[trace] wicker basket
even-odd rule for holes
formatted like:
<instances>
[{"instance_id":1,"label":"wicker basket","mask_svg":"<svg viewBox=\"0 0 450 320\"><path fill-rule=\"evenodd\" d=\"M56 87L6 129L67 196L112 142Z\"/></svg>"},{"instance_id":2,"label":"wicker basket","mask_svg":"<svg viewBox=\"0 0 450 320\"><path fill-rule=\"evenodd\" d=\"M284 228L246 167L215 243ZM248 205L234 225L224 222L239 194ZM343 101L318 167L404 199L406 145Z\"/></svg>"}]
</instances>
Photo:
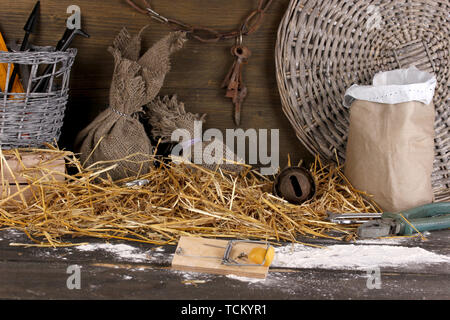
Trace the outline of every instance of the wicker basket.
<instances>
[{"instance_id":1,"label":"wicker basket","mask_svg":"<svg viewBox=\"0 0 450 320\"><path fill-rule=\"evenodd\" d=\"M30 70L29 80L24 83L26 93L8 93L7 90L0 94L0 145L2 149L9 149L27 147L40 147L46 143L53 143L59 139L63 122L68 95L70 71L77 53L76 49L70 49L64 52L55 52L53 47L33 47L32 52L0 52L0 63L17 66L30 66L25 70ZM48 80L48 91L32 93L33 86L44 78ZM42 75L43 67L51 66L49 73Z\"/></svg>"},{"instance_id":2,"label":"wicker basket","mask_svg":"<svg viewBox=\"0 0 450 320\"><path fill-rule=\"evenodd\" d=\"M276 51L277 80L282 102L283 111L289 120L301 142L314 154L318 154L327 161L344 163L348 124L348 111L343 105L343 98L346 90L353 84L370 84L373 77L377 72L403 68L413 65L419 69L434 73L438 83L434 99L436 111L435 129L436 133L435 144L436 153L432 180L436 201L450 200L450 137L449 82L450 69L449 56L449 43L450 25L449 20L450 4L449 0L410 0L382 1L366 0L292 0L279 27Z\"/></svg>"}]
</instances>

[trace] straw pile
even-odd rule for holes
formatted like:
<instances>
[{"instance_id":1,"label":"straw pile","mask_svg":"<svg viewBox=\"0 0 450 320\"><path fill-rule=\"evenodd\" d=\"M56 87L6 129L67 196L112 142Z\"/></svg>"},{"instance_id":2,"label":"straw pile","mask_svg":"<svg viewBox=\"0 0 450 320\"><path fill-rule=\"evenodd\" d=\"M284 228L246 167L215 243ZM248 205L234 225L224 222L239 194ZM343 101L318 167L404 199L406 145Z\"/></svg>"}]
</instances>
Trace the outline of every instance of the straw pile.
<instances>
[{"instance_id":1,"label":"straw pile","mask_svg":"<svg viewBox=\"0 0 450 320\"><path fill-rule=\"evenodd\" d=\"M317 195L313 200L298 207L272 195L272 181L248 167L238 176L221 170L211 171L195 165L165 163L153 156L148 156L148 161L156 161L160 166L136 178L150 182L146 185L126 186L132 179L113 182L100 178L100 174L114 167L114 163L102 163L85 169L73 153L52 148L38 151L51 153L58 157L64 157L67 165L74 173L66 176L66 182L51 181L29 177L33 193L32 199L27 201L9 198L0 200L0 228L12 227L24 231L36 246L68 246L72 244L66 236L84 236L108 239L121 239L156 244L175 244L181 235L191 235L210 237L249 239L296 242L299 236L314 237L324 237L349 240L355 238L355 226L342 226L325 221L326 211L337 212L376 212L377 208L362 197L363 193L353 189L346 181L339 168L323 165L318 157L310 169L317 182ZM52 175L51 169L41 167L43 175ZM0 155L4 167L4 153ZM330 232L339 235L331 236Z\"/></svg>"}]
</instances>

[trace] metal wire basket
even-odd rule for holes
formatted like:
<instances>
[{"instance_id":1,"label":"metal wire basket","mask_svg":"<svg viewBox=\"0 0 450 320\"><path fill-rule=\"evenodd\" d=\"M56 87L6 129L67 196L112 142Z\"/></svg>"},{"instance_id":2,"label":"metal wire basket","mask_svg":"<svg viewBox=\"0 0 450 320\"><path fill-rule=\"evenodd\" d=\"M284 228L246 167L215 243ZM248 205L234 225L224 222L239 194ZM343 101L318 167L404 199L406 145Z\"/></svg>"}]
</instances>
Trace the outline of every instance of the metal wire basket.
<instances>
[{"instance_id":1,"label":"metal wire basket","mask_svg":"<svg viewBox=\"0 0 450 320\"><path fill-rule=\"evenodd\" d=\"M52 47L34 47L29 52L0 52L0 64L5 64L7 71L7 80L4 91L0 93L0 145L2 149L9 149L27 147L40 147L47 143L53 143L59 139L63 122L68 97L70 73L77 51L76 49L69 49L63 52L57 51ZM29 74L21 79L24 89L24 93L8 92L9 79L12 73L12 65ZM39 83L44 90L33 92Z\"/></svg>"},{"instance_id":2,"label":"metal wire basket","mask_svg":"<svg viewBox=\"0 0 450 320\"><path fill-rule=\"evenodd\" d=\"M449 20L450 2L438 0L366 0L292 0L279 27L276 50L276 59L277 79L283 110L294 129L299 140L314 154L320 155L324 160L344 163L349 119L348 109L343 106L343 98L346 90L353 84L369 85L375 73L412 66L435 74L438 83L434 99L436 112L435 131L435 159L432 180L436 200L450 200L450 136L449 81L450 72L449 49L450 24Z\"/></svg>"}]
</instances>

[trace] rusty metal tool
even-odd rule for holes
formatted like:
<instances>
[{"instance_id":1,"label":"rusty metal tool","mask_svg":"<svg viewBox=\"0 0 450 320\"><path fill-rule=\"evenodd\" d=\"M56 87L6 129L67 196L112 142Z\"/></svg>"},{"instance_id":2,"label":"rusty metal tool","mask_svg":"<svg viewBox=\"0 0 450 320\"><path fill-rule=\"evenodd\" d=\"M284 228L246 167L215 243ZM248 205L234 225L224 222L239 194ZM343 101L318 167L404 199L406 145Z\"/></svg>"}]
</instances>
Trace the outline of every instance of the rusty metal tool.
<instances>
[{"instance_id":1,"label":"rusty metal tool","mask_svg":"<svg viewBox=\"0 0 450 320\"><path fill-rule=\"evenodd\" d=\"M242 73L244 65L246 64L251 55L251 51L246 47L242 45L242 35L240 42L231 48L231 54L236 58L231 68L225 78L222 84L222 88L227 88L226 97L231 98L234 105L234 120L236 125L239 126L240 125L242 105L247 95L248 91L246 86L244 85L243 80Z\"/></svg>"}]
</instances>

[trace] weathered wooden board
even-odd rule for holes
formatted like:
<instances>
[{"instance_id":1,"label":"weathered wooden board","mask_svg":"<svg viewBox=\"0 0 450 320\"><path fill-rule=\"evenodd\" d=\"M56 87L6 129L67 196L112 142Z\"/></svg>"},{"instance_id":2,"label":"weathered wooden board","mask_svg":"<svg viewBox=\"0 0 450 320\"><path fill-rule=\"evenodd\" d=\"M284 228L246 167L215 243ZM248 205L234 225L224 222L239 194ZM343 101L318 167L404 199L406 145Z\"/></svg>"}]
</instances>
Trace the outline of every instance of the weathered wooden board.
<instances>
[{"instance_id":1,"label":"weathered wooden board","mask_svg":"<svg viewBox=\"0 0 450 320\"><path fill-rule=\"evenodd\" d=\"M172 268L176 270L187 271L201 272L225 275L232 274L245 277L265 279L267 275L269 267L261 266L231 266L222 264L222 261L228 241L224 240L209 239L192 237L181 237L174 255L172 263ZM247 259L238 257L243 253L248 254L254 248L263 245L243 242L236 242L230 254L230 258L244 264L252 264Z\"/></svg>"},{"instance_id":2,"label":"weathered wooden board","mask_svg":"<svg viewBox=\"0 0 450 320\"><path fill-rule=\"evenodd\" d=\"M32 189L33 187L35 192L37 188L30 185L25 185L21 184L23 185L0 185L0 199L5 200L6 200L6 203L12 204L13 203L8 201L10 200L18 201L20 202L25 201L25 202L29 200L33 195L33 191Z\"/></svg>"},{"instance_id":3,"label":"weathered wooden board","mask_svg":"<svg viewBox=\"0 0 450 320\"><path fill-rule=\"evenodd\" d=\"M125 0L96 1L84 0L42 0L40 18L36 31L30 38L30 42L37 45L55 45L63 34L66 24L68 6L75 4L81 8L82 28L92 36L88 39L80 37L74 39L73 46L79 50L71 73L70 96L59 146L71 149L77 133L91 122L109 103L109 90L113 68L113 57L106 50L122 27L126 27L133 35L146 25L150 25L143 34L143 50L171 31L168 27L144 15L138 13L128 6ZM305 164L314 159L300 143L283 112L276 81L275 62L274 56L277 30L282 17L288 6L289 0L274 1L260 29L249 37L244 37L244 44L252 50L252 55L244 72L244 79L249 91L242 110L242 129L279 129L280 166L285 167L288 152L294 164L303 158ZM225 91L220 86L233 62L229 48L236 42L231 39L214 43L203 43L193 40L188 41L183 50L173 55L171 72L167 76L160 94L165 95L177 94L179 101L184 101L187 111L209 114L203 129L216 128L222 130L234 128L231 99L225 98ZM234 30L238 28L244 18L258 6L257 1L231 0L227 1L195 0L175 0L171 1L153 0L152 7L165 16L196 25L201 25L223 31ZM0 28L7 42L23 39L23 26L36 1L32 0L2 0L2 8L0 12ZM141 5L143 1L136 1Z\"/></svg>"},{"instance_id":4,"label":"weathered wooden board","mask_svg":"<svg viewBox=\"0 0 450 320\"><path fill-rule=\"evenodd\" d=\"M31 152L29 153L23 153L19 155L20 159L18 159L16 155L10 155L6 154L4 155L6 162L5 164L2 158L0 161L1 182L7 184L16 182L20 184L27 183L32 179L38 179L42 177L44 181L65 181L65 161L64 159L51 154Z\"/></svg>"},{"instance_id":5,"label":"weathered wooden board","mask_svg":"<svg viewBox=\"0 0 450 320\"><path fill-rule=\"evenodd\" d=\"M30 185L29 182L41 179L40 181L52 181L56 182L65 180L65 175L66 171L64 159L49 153L25 152L19 154L4 154L4 159L0 159L0 199L10 198L18 201L27 200L35 193L39 191L39 187Z\"/></svg>"},{"instance_id":6,"label":"weathered wooden board","mask_svg":"<svg viewBox=\"0 0 450 320\"><path fill-rule=\"evenodd\" d=\"M156 256L145 261L136 262L133 255L122 258L107 250L83 251L75 247L61 248L18 247L9 245L13 243L32 243L24 233L16 230L0 230L0 299L64 299L153 300L158 300L158 307L162 300L197 300L200 304L206 300L264 300L268 299L277 300L346 300L379 299L400 300L448 300L450 296L450 276L447 264L419 266L386 267L381 270L382 284L381 289L367 289L367 275L365 271L351 270L301 269L286 269L270 268L267 278L263 280L242 278L211 274L178 271L170 269L170 262L176 246L167 246L161 247L147 244L118 241L110 241L111 244L132 246L140 258L143 253L154 249ZM422 242L419 237L401 243L402 245L418 246L439 254L449 254L449 246L450 234L449 230L433 231L428 237L429 241ZM77 265L81 267L81 288L70 290L67 286L67 280L72 275L67 272L68 266ZM103 239L85 238L67 239L81 243L85 242L93 244L105 243ZM177 309L174 315L168 315L169 318L179 318L181 309ZM338 244L329 238L322 245ZM304 243L314 239L298 239ZM313 243L320 244L321 240L315 239ZM378 245L375 240L371 245Z\"/></svg>"}]
</instances>

